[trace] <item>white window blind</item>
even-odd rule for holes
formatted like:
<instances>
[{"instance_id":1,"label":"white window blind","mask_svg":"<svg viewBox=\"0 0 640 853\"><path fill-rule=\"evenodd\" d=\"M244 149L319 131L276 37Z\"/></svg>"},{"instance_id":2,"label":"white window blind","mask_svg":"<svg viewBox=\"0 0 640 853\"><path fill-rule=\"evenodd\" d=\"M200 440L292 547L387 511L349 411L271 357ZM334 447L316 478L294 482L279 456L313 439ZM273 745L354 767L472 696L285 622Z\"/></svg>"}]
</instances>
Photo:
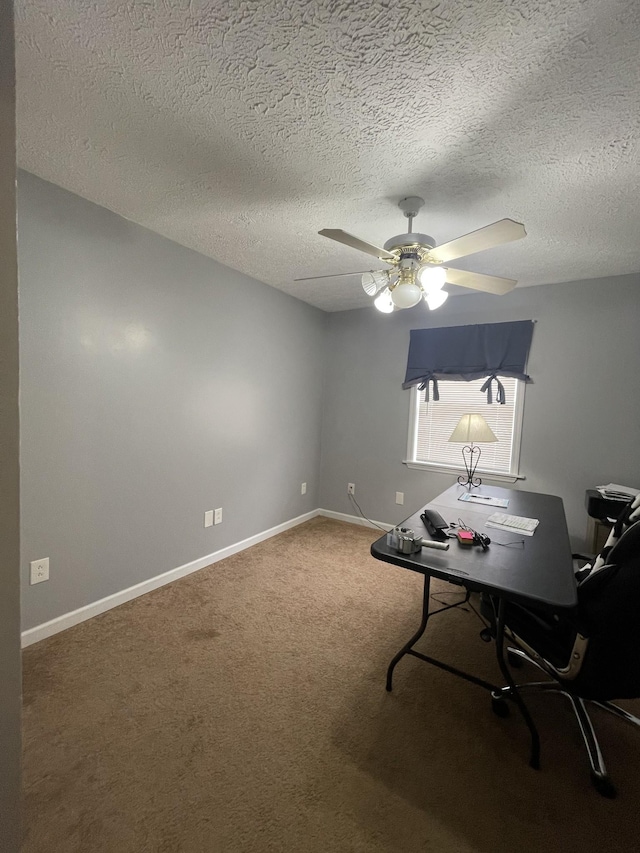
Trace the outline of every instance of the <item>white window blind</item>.
<instances>
[{"instance_id":1,"label":"white window blind","mask_svg":"<svg viewBox=\"0 0 640 853\"><path fill-rule=\"evenodd\" d=\"M515 378L500 377L506 393L506 404L487 404L486 397L480 390L486 379L481 379L469 382L439 381L440 400L424 402L424 392L412 389L419 401L415 407L417 423L413 424L414 446L413 461L457 467L462 467L462 444L447 442L462 415L468 413L477 413L482 415L498 438L497 442L481 443L481 455L478 471L506 474L516 474L519 454L519 441L522 412L521 397L523 393L522 383Z\"/></svg>"}]
</instances>

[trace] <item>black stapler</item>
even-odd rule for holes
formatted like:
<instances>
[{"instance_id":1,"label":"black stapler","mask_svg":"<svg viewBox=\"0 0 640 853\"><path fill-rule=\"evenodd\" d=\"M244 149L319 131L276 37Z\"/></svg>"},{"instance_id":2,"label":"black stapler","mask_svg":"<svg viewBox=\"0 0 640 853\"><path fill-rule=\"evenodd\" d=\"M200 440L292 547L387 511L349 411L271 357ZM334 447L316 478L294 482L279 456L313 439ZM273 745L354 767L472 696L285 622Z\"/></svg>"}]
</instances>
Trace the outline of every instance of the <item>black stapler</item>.
<instances>
[{"instance_id":1,"label":"black stapler","mask_svg":"<svg viewBox=\"0 0 640 853\"><path fill-rule=\"evenodd\" d=\"M432 538L438 541L444 541L448 539L446 531L449 529L449 525L436 510L426 509L421 513L420 517Z\"/></svg>"}]
</instances>

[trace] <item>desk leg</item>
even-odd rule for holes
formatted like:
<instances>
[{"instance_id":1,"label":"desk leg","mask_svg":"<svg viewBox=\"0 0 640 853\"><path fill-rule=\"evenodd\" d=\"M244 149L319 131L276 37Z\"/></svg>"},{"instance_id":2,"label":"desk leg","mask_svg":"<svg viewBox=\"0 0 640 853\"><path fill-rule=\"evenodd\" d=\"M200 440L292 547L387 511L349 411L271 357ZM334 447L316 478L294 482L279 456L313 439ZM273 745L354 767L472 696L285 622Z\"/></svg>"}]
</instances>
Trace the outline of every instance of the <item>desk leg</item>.
<instances>
[{"instance_id":1,"label":"desk leg","mask_svg":"<svg viewBox=\"0 0 640 853\"><path fill-rule=\"evenodd\" d=\"M530 766L535 769L539 769L540 763L540 744L538 732L531 716L521 696L505 659L504 650L505 604L505 599L499 598L497 622L496 647L498 662L502 673L510 689L510 695L516 703L531 734L531 745Z\"/></svg>"},{"instance_id":2,"label":"desk leg","mask_svg":"<svg viewBox=\"0 0 640 853\"><path fill-rule=\"evenodd\" d=\"M392 689L392 682L393 672L396 665L400 660L422 636L426 628L429 616L430 576L424 574L424 580L423 595L422 618L421 623L417 631L395 656L388 667L386 685L386 690L390 692Z\"/></svg>"}]
</instances>

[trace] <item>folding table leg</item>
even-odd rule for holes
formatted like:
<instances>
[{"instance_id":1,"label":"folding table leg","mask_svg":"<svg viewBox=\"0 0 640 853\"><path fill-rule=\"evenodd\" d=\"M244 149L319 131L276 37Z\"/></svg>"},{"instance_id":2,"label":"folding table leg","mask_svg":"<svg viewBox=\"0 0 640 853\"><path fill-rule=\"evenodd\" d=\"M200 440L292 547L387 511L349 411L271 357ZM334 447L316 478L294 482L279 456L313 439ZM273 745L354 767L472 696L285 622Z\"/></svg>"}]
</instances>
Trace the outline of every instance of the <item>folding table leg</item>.
<instances>
[{"instance_id":1,"label":"folding table leg","mask_svg":"<svg viewBox=\"0 0 640 853\"><path fill-rule=\"evenodd\" d=\"M429 606L430 576L425 574L424 576L422 618L419 628L411 638L400 650L393 658L388 668L386 683L386 690L390 692L392 689L392 684L393 672L396 665L400 660L424 634L427 624L429 616Z\"/></svg>"},{"instance_id":2,"label":"folding table leg","mask_svg":"<svg viewBox=\"0 0 640 853\"><path fill-rule=\"evenodd\" d=\"M496 647L498 663L502 673L510 689L510 695L517 705L526 724L529 729L531 737L531 743L530 766L535 769L539 769L540 763L540 741L538 731L528 710L521 696L505 659L504 650L505 604L505 599L499 598L496 631Z\"/></svg>"}]
</instances>

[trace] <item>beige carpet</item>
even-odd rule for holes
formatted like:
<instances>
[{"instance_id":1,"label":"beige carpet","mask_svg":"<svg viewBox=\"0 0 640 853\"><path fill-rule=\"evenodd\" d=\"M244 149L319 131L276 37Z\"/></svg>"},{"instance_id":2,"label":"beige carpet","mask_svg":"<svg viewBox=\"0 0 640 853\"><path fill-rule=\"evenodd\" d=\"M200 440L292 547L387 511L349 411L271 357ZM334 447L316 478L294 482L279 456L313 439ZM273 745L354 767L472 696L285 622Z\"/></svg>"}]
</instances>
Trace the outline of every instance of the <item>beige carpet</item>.
<instances>
[{"instance_id":1,"label":"beige carpet","mask_svg":"<svg viewBox=\"0 0 640 853\"><path fill-rule=\"evenodd\" d=\"M24 660L25 853L148 853L238 853L248 851L403 851L514 853L518 851L630 851L639 849L640 737L632 728L596 711L593 716L619 797L609 802L593 792L577 727L560 696L529 700L542 737L542 768L538 773L527 766L528 736L517 714L503 721L492 714L486 692L410 657L397 666L394 694L384 692L384 675L388 661L419 624L421 577L375 561L367 553L377 534L367 529L319 518L25 650ZM455 611L434 618L425 648L499 682L493 647L478 639L480 624L474 613ZM450 601L454 587L437 586Z\"/></svg>"}]
</instances>

